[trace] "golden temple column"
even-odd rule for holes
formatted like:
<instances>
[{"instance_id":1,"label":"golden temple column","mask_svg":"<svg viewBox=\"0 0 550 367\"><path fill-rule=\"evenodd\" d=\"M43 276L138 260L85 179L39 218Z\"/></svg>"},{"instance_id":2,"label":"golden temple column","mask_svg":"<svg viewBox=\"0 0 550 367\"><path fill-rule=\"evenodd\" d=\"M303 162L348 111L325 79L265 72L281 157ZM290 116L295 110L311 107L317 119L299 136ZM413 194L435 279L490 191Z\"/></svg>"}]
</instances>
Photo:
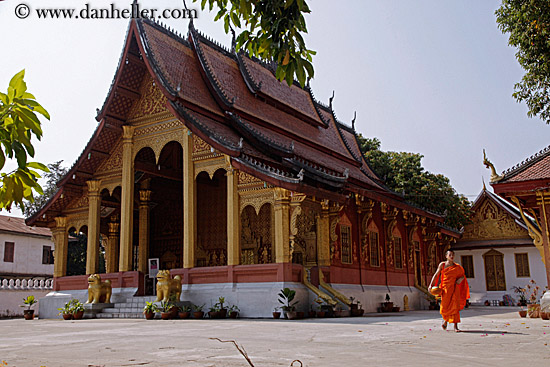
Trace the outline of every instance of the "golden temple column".
<instances>
[{"instance_id":1,"label":"golden temple column","mask_svg":"<svg viewBox=\"0 0 550 367\"><path fill-rule=\"evenodd\" d=\"M232 168L230 164L230 158L227 156L229 167L226 174L227 178L227 256L227 265L240 265L240 231L239 208L238 183L238 171Z\"/></svg>"},{"instance_id":2,"label":"golden temple column","mask_svg":"<svg viewBox=\"0 0 550 367\"><path fill-rule=\"evenodd\" d=\"M329 210L329 200L323 200L321 214L318 223L318 229L317 227L318 235L317 240L318 262L318 266L330 266L330 233Z\"/></svg>"},{"instance_id":3,"label":"golden temple column","mask_svg":"<svg viewBox=\"0 0 550 367\"><path fill-rule=\"evenodd\" d=\"M106 273L113 273L118 271L118 260L119 238L120 223L112 222L107 225L109 226L108 243L106 250Z\"/></svg>"},{"instance_id":4,"label":"golden temple column","mask_svg":"<svg viewBox=\"0 0 550 367\"><path fill-rule=\"evenodd\" d=\"M119 271L128 271L132 270L133 230L133 210L134 188L134 162L132 154L133 142L133 137L134 127L125 125L123 129L122 186L121 207L120 242Z\"/></svg>"},{"instance_id":5,"label":"golden temple column","mask_svg":"<svg viewBox=\"0 0 550 367\"><path fill-rule=\"evenodd\" d=\"M55 217L56 227L52 229L53 241L55 246L54 251L54 277L62 277L66 275L67 263L68 245L67 222L67 217Z\"/></svg>"},{"instance_id":6,"label":"golden temple column","mask_svg":"<svg viewBox=\"0 0 550 367\"><path fill-rule=\"evenodd\" d=\"M542 240L541 247L542 245L541 257L545 266L546 273L547 279L547 284L550 286L550 219L550 193L542 191L539 191L536 193L537 197L537 203L539 206L541 234Z\"/></svg>"},{"instance_id":7,"label":"golden temple column","mask_svg":"<svg viewBox=\"0 0 550 367\"><path fill-rule=\"evenodd\" d=\"M291 261L290 254L290 241L289 237L290 233L290 196L287 190L280 188L275 188L274 220L275 224L275 255L276 263L287 263Z\"/></svg>"},{"instance_id":8,"label":"golden temple column","mask_svg":"<svg viewBox=\"0 0 550 367\"><path fill-rule=\"evenodd\" d=\"M183 187L183 202L184 211L183 220L184 220L183 227L183 241L184 245L183 252L184 259L183 260L184 268L193 268L195 265L195 182L194 169L192 157L193 151L193 140L192 136L188 130L185 129L183 143Z\"/></svg>"},{"instance_id":9,"label":"golden temple column","mask_svg":"<svg viewBox=\"0 0 550 367\"><path fill-rule=\"evenodd\" d=\"M139 190L140 197L139 216L139 236L138 259L138 270L146 275L148 267L149 245L150 222L149 220L150 214L150 209L149 202L151 198L152 191L148 190Z\"/></svg>"},{"instance_id":10,"label":"golden temple column","mask_svg":"<svg viewBox=\"0 0 550 367\"><path fill-rule=\"evenodd\" d=\"M100 185L100 180L92 180L88 181L87 180L89 205L88 206L88 227L87 246L86 269L86 274L95 274L98 270L99 258L100 214L101 199L99 191Z\"/></svg>"}]
</instances>

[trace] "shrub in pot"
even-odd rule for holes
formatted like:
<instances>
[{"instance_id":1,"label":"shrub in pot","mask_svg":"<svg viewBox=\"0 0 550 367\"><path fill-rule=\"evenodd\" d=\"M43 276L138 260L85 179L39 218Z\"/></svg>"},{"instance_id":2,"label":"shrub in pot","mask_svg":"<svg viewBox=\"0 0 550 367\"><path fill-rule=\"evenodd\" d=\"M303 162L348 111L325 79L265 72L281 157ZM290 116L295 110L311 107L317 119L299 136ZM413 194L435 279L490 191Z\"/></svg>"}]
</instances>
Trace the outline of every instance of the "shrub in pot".
<instances>
[{"instance_id":1,"label":"shrub in pot","mask_svg":"<svg viewBox=\"0 0 550 367\"><path fill-rule=\"evenodd\" d=\"M33 305L37 303L38 302L33 295L30 295L23 299L23 305L20 306L23 307L27 307L24 311L24 316L25 320L33 320L34 318L34 310L31 309Z\"/></svg>"},{"instance_id":2,"label":"shrub in pot","mask_svg":"<svg viewBox=\"0 0 550 367\"><path fill-rule=\"evenodd\" d=\"M285 313L285 317L288 319L296 319L298 316L295 310L295 305L298 304L298 301L292 302L295 299L296 291L289 288L285 288L280 291L278 300L280 304L282 304L281 308Z\"/></svg>"},{"instance_id":3,"label":"shrub in pot","mask_svg":"<svg viewBox=\"0 0 550 367\"><path fill-rule=\"evenodd\" d=\"M59 311L58 315L62 315L63 319L66 320L71 320L73 317L72 307L71 302L66 302L63 308L58 308Z\"/></svg>"},{"instance_id":4,"label":"shrub in pot","mask_svg":"<svg viewBox=\"0 0 550 367\"><path fill-rule=\"evenodd\" d=\"M172 319L173 317L173 313L172 309L173 305L172 302L168 301L162 301L159 308L160 308L161 314L161 318L164 320Z\"/></svg>"},{"instance_id":5,"label":"shrub in pot","mask_svg":"<svg viewBox=\"0 0 550 367\"><path fill-rule=\"evenodd\" d=\"M189 306L183 306L179 308L179 312L178 315L180 319L187 319L190 317L191 313L191 307Z\"/></svg>"},{"instance_id":6,"label":"shrub in pot","mask_svg":"<svg viewBox=\"0 0 550 367\"><path fill-rule=\"evenodd\" d=\"M205 305L204 304L202 305L192 305L193 317L197 319L201 319L205 316L204 315L203 309Z\"/></svg>"},{"instance_id":7,"label":"shrub in pot","mask_svg":"<svg viewBox=\"0 0 550 367\"><path fill-rule=\"evenodd\" d=\"M228 309L229 318L236 319L238 316L240 312L239 306L233 305Z\"/></svg>"},{"instance_id":8,"label":"shrub in pot","mask_svg":"<svg viewBox=\"0 0 550 367\"><path fill-rule=\"evenodd\" d=\"M274 307L274 310L272 314L274 319L279 319L281 315L281 312L279 312L280 307L276 307L275 309Z\"/></svg>"},{"instance_id":9,"label":"shrub in pot","mask_svg":"<svg viewBox=\"0 0 550 367\"><path fill-rule=\"evenodd\" d=\"M146 305L144 306L143 313L144 314L146 319L149 320L154 319L155 315L155 314L158 310L158 306L153 302L150 302L146 301Z\"/></svg>"},{"instance_id":10,"label":"shrub in pot","mask_svg":"<svg viewBox=\"0 0 550 367\"><path fill-rule=\"evenodd\" d=\"M75 320L80 320L83 318L84 314L84 305L77 299L72 299L70 303L71 303L72 313L74 321Z\"/></svg>"}]
</instances>

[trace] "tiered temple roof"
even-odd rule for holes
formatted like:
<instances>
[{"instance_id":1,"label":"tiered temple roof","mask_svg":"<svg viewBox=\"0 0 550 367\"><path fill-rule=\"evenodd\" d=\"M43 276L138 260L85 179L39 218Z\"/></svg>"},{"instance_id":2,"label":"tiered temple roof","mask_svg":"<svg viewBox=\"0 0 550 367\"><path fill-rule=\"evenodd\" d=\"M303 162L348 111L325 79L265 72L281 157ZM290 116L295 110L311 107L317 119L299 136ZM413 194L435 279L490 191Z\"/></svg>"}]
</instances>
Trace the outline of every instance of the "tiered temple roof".
<instances>
[{"instance_id":1,"label":"tiered temple roof","mask_svg":"<svg viewBox=\"0 0 550 367\"><path fill-rule=\"evenodd\" d=\"M53 218L72 202L80 197L86 184L100 165L108 158L122 134L122 125L126 124L131 108L140 98L140 87L146 74L150 74L155 85L162 93L165 105L188 129L216 149L229 156L234 167L279 187L342 202L353 192L442 222L442 217L411 206L399 195L388 189L372 170L361 153L354 128L354 120L351 127L337 120L331 102L328 106L316 101L309 86L302 88L295 81L292 87L278 81L274 75L276 65L266 63L222 46L200 34L191 21L187 38L152 21L138 19L130 22L120 62L107 97L96 118L99 124L88 144L68 173L58 184L59 190L47 204L26 221L31 224L53 225Z\"/></svg>"}]
</instances>

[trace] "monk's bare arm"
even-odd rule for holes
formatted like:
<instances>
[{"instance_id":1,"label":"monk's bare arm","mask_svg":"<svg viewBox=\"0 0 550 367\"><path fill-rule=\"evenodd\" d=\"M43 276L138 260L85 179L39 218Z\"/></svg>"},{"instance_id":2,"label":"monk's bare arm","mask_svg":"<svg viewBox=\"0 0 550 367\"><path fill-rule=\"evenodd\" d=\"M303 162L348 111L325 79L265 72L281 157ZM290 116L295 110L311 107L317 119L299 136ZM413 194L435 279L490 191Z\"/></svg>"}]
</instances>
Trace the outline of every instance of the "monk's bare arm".
<instances>
[{"instance_id":1,"label":"monk's bare arm","mask_svg":"<svg viewBox=\"0 0 550 367\"><path fill-rule=\"evenodd\" d=\"M438 267L437 271L436 272L432 278L429 286L428 289L432 288L434 282L438 277L440 273L443 268L445 263L443 262L441 262Z\"/></svg>"}]
</instances>

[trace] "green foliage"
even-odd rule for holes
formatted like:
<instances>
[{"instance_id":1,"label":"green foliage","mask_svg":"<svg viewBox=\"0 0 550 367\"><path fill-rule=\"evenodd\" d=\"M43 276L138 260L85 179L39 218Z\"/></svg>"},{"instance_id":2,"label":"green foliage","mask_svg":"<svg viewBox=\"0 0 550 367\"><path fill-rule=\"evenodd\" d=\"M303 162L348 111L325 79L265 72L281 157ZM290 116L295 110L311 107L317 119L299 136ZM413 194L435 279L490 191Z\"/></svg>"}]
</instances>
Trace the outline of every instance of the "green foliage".
<instances>
[{"instance_id":1,"label":"green foliage","mask_svg":"<svg viewBox=\"0 0 550 367\"><path fill-rule=\"evenodd\" d=\"M215 6L218 10L215 20L223 20L226 34L233 28L244 29L236 38L236 48L246 50L252 55L264 60L273 60L277 62L276 78L281 81L285 80L289 86L292 85L295 76L301 85L305 86L307 79L314 77L314 70L312 64L312 57L317 52L307 49L302 34L308 33L304 15L311 12L305 0L272 0L268 1L256 0L201 0L201 7L203 11L208 5L210 12Z\"/></svg>"},{"instance_id":2,"label":"green foliage","mask_svg":"<svg viewBox=\"0 0 550 367\"><path fill-rule=\"evenodd\" d=\"M529 117L539 116L545 123L550 123L550 98L549 94L550 76L550 2L546 0L503 0L501 6L495 13L499 29L504 33L509 33L509 45L517 48L516 57L519 63L526 72L521 81L515 84L514 98L519 102L525 101L529 109L528 113Z\"/></svg>"},{"instance_id":3,"label":"green foliage","mask_svg":"<svg viewBox=\"0 0 550 367\"><path fill-rule=\"evenodd\" d=\"M457 193L451 185L449 179L441 174L434 174L424 170L421 164L422 155L417 153L397 152L385 152L380 149L380 142L377 138L369 139L359 134L358 138L360 147L370 166L379 177L384 180L387 187L396 192L404 195L406 200L416 205L437 213L445 214L445 224L454 228L460 228L469 222L471 204L466 197Z\"/></svg>"},{"instance_id":4,"label":"green foliage","mask_svg":"<svg viewBox=\"0 0 550 367\"><path fill-rule=\"evenodd\" d=\"M40 114L49 120L49 114L35 99L33 95L27 92L27 87L24 81L25 70L21 70L11 80L6 94L0 92L0 171L4 166L7 158L16 160L18 168L8 173L0 172L0 210L5 209L10 210L13 204L24 210L25 205L23 199L33 201L33 190L39 194L44 194L37 180L41 177L37 170L48 172L48 168L39 162L28 162L28 156L34 157L35 151L31 141L34 135L39 141L42 136L41 123L36 113Z\"/></svg>"},{"instance_id":5,"label":"green foliage","mask_svg":"<svg viewBox=\"0 0 550 367\"><path fill-rule=\"evenodd\" d=\"M71 301L65 303L64 307L58 308L59 312L58 315L64 314L62 315L71 314L73 313L72 307L73 309Z\"/></svg>"},{"instance_id":6,"label":"green foliage","mask_svg":"<svg viewBox=\"0 0 550 367\"><path fill-rule=\"evenodd\" d=\"M25 304L21 305L21 307L27 307L27 310L30 310L33 305L39 302L35 299L34 295L30 295L23 299L23 303Z\"/></svg>"},{"instance_id":7,"label":"green foliage","mask_svg":"<svg viewBox=\"0 0 550 367\"><path fill-rule=\"evenodd\" d=\"M77 298L73 299L69 302L71 306L71 309L72 313L81 312L79 311L84 311L84 306Z\"/></svg>"},{"instance_id":8,"label":"green foliage","mask_svg":"<svg viewBox=\"0 0 550 367\"><path fill-rule=\"evenodd\" d=\"M62 179L66 174L68 170L67 168L62 166L63 160L61 160L47 165L49 172L45 173L44 178L46 179L46 183L43 188L43 195L33 195L33 201L25 201L24 215L28 217L37 212L42 206L46 204L49 199L56 193L58 189L56 183Z\"/></svg>"},{"instance_id":9,"label":"green foliage","mask_svg":"<svg viewBox=\"0 0 550 367\"><path fill-rule=\"evenodd\" d=\"M153 312L158 312L159 309L157 305L153 302L146 301L146 305L144 306L143 311L145 313Z\"/></svg>"},{"instance_id":10,"label":"green foliage","mask_svg":"<svg viewBox=\"0 0 550 367\"><path fill-rule=\"evenodd\" d=\"M297 301L292 303L295 297L296 293L296 291L288 288L285 288L281 290L279 294L278 293L279 298L278 300L280 304L282 304L281 308L286 312L290 311L294 311L295 307L296 304L300 302Z\"/></svg>"}]
</instances>

